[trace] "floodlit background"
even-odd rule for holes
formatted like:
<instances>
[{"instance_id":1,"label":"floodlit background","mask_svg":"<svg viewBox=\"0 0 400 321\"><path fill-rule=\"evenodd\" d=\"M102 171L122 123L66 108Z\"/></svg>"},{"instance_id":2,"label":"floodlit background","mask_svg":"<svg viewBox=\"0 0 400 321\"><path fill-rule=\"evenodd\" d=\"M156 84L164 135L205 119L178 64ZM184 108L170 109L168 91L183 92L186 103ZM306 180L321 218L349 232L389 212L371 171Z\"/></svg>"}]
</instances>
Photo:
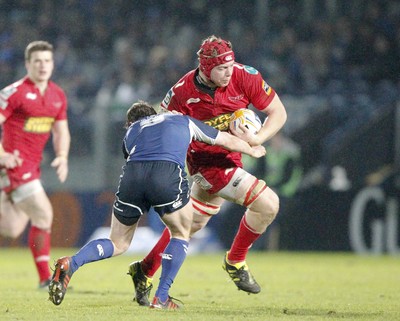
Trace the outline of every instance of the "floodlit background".
<instances>
[{"instance_id":1,"label":"floodlit background","mask_svg":"<svg viewBox=\"0 0 400 321\"><path fill-rule=\"evenodd\" d=\"M281 197L281 213L267 234L254 245L255 250L294 250L351 251L358 253L398 254L400 250L399 229L400 101L400 5L399 1L323 0L178 1L78 0L49 1L45 0L0 0L0 88L24 77L23 51L30 41L41 39L54 43L56 68L53 79L65 89L69 102L69 120L72 137L69 180L63 185L59 184L49 164L53 156L50 144L46 150L43 166L43 181L51 197L56 212L53 233L53 246L80 247L91 237L107 232L110 211L122 164L121 144L125 111L135 100L142 99L157 105L180 77L197 66L196 54L201 40L214 33L232 42L237 61L258 69L270 86L276 90L288 111L288 121L280 135L267 144L268 156L262 160L244 159L245 167L267 182ZM220 214L212 220L207 229L193 240L192 252L220 250L229 246L244 209L227 203ZM133 240L132 251L145 251L140 244L149 245L162 229L157 217L151 213L140 222L143 228ZM0 239L0 246L24 246L26 242L26 235L15 241Z\"/></svg>"}]
</instances>

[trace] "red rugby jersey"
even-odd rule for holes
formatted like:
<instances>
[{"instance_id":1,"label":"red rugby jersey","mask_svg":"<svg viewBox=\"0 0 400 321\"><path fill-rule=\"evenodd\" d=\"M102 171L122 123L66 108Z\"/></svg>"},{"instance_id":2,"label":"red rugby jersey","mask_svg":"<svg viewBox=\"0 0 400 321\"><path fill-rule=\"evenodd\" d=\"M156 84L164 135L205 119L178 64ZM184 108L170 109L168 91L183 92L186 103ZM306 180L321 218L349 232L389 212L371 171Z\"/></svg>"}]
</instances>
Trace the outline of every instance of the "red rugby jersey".
<instances>
[{"instance_id":1,"label":"red rugby jersey","mask_svg":"<svg viewBox=\"0 0 400 321\"><path fill-rule=\"evenodd\" d=\"M256 108L263 111L270 103L275 95L275 91L264 81L260 73L252 67L236 63L235 62L232 76L228 86L217 88L213 98L208 94L201 91L196 87L194 80L197 70L192 70L182 77L169 91L164 99L161 103L161 107L170 110L175 110L184 114L200 120L220 130L227 131L231 113L237 109L246 108L251 104ZM212 146L198 142L192 142L188 151L187 160L192 175L200 167L215 166L225 168L235 167L237 166L242 167L241 158L241 154L236 152L231 152L219 146Z\"/></svg>"},{"instance_id":2,"label":"red rugby jersey","mask_svg":"<svg viewBox=\"0 0 400 321\"><path fill-rule=\"evenodd\" d=\"M57 85L53 82L49 81L48 86L43 96L41 95L39 90L29 78L26 77L8 86L0 91L0 112L6 119L3 124L2 133L2 142L4 150L11 153L15 150L19 150L21 158L36 162L42 161L42 153L51 132L52 126L55 121L67 119L67 100L64 91Z\"/></svg>"}]
</instances>

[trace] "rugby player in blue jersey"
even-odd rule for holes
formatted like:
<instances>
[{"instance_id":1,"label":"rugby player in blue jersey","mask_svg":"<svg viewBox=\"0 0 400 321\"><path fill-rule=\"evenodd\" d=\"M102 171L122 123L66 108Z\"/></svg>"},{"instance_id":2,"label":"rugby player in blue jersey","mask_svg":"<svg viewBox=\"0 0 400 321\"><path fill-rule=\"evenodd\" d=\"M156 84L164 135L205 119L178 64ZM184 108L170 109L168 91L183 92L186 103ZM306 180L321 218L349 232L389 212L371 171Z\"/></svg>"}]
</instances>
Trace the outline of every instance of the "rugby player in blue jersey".
<instances>
[{"instance_id":1,"label":"rugby player in blue jersey","mask_svg":"<svg viewBox=\"0 0 400 321\"><path fill-rule=\"evenodd\" d=\"M127 131L123 141L123 152L126 162L123 168L113 207L110 236L107 238L92 240L71 257L63 256L55 262L55 270L49 286L49 299L56 305L61 304L65 296L68 284L72 276L82 265L122 254L129 248L140 217L153 207L170 231L171 239L162 256L162 270L159 285L149 308L164 309L177 309L181 307L169 295L169 290L186 256L192 220L192 205L190 199L190 190L185 170L186 150L193 139L212 145L219 145L229 150L243 153L259 158L266 154L264 146L251 146L246 142L226 132L222 132L188 116L169 113L157 114L154 108L144 101L139 101L131 106L127 113Z\"/></svg>"}]
</instances>

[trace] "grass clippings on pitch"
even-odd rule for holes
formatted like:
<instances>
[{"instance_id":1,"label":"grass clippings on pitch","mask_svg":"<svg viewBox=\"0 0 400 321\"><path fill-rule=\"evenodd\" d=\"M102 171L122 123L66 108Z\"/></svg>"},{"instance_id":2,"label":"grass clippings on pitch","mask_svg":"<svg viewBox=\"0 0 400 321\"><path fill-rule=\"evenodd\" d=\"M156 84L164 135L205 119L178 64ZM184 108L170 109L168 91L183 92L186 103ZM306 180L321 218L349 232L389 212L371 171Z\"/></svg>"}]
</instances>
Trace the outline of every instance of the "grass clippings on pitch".
<instances>
[{"instance_id":1,"label":"grass clippings on pitch","mask_svg":"<svg viewBox=\"0 0 400 321\"><path fill-rule=\"evenodd\" d=\"M387 256L358 256L353 254L333 253L286 253L250 252L248 259L249 266L262 289L261 293L252 296L238 290L222 268L223 253L216 254L188 256L169 294L185 302L184 309L179 311L161 311L140 307L132 301L133 289L131 279L126 273L130 262L140 259L141 255L117 257L84 266L73 277L70 284L73 288L67 292L65 299L60 306L54 306L48 299L47 291L38 291L36 272L28 249L0 248L0 320L69 320L136 320L145 321L164 320L222 320L227 321L288 320L378 320L386 321L400 320L400 258ZM73 254L76 249L58 249L52 251L52 261L60 256ZM154 278L155 285L152 296L158 283L159 271Z\"/></svg>"}]
</instances>

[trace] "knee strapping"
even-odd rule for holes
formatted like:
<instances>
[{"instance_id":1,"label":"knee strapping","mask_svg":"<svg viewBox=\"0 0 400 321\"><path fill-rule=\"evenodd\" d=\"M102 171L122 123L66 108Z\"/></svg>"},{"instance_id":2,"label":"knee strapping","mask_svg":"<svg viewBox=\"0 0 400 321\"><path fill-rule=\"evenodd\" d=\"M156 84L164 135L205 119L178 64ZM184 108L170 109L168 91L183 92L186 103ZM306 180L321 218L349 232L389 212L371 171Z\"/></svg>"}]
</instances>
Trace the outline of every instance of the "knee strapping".
<instances>
[{"instance_id":1,"label":"knee strapping","mask_svg":"<svg viewBox=\"0 0 400 321\"><path fill-rule=\"evenodd\" d=\"M244 206L249 207L259 196L266 188L267 186L265 181L256 179L256 180L250 187L241 200L242 201Z\"/></svg>"},{"instance_id":2,"label":"knee strapping","mask_svg":"<svg viewBox=\"0 0 400 321\"><path fill-rule=\"evenodd\" d=\"M191 196L192 203L193 209L194 207L194 212L195 214L212 216L218 214L218 213L220 210L220 206L209 203L205 203L196 199L192 197Z\"/></svg>"}]
</instances>

